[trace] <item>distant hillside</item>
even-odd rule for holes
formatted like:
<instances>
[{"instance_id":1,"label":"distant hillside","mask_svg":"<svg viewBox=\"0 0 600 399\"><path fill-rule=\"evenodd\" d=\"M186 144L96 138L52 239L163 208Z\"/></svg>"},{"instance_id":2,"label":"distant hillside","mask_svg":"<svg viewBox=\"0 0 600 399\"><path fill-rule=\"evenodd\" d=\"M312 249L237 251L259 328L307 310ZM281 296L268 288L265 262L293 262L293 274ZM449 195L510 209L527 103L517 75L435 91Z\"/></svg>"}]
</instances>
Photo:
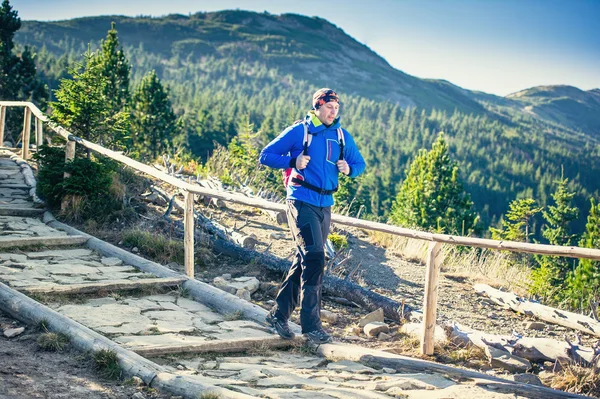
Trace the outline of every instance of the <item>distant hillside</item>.
<instances>
[{"instance_id":1,"label":"distant hillside","mask_svg":"<svg viewBox=\"0 0 600 399\"><path fill-rule=\"evenodd\" d=\"M526 111L540 117L574 129L578 129L595 135L600 138L600 89L596 89L588 91L584 91L572 86L539 86L517 92L508 96L509 99L515 100L521 103Z\"/></svg>"},{"instance_id":2,"label":"distant hillside","mask_svg":"<svg viewBox=\"0 0 600 399\"><path fill-rule=\"evenodd\" d=\"M169 59L175 55L189 62L202 62L203 58L211 56L262 62L272 68L276 68L283 74L291 74L296 78L309 81L316 86L330 85L342 92L351 93L375 99L397 102L404 107L411 106L429 109L435 108L451 112L456 108L463 112L485 112L481 105L460 91L441 82L421 80L394 69L382 58L367 47L345 34L343 30L323 19L292 14L275 15L242 11L224 11L213 13L198 13L190 16L172 15L160 18L131 18L120 16L101 16L53 22L24 21L21 29L17 32L15 40L23 44L32 45L39 49L44 46L51 52L59 55L76 46L82 53L89 42L97 43L104 37L112 21L116 22L121 41L129 48L141 48L148 53L153 53L163 59Z\"/></svg>"}]
</instances>

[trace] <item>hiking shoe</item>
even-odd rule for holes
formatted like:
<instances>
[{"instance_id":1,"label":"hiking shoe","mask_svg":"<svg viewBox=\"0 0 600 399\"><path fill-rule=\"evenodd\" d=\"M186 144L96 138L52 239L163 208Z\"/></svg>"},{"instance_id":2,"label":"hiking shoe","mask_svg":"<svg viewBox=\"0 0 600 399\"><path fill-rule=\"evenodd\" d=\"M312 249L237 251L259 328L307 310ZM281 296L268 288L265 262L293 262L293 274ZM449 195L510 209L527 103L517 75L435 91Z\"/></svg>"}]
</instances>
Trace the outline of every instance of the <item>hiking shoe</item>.
<instances>
[{"instance_id":1,"label":"hiking shoe","mask_svg":"<svg viewBox=\"0 0 600 399\"><path fill-rule=\"evenodd\" d=\"M318 345L332 342L332 337L326 332L322 329L318 329L304 334L308 341L314 344Z\"/></svg>"},{"instance_id":2,"label":"hiking shoe","mask_svg":"<svg viewBox=\"0 0 600 399\"><path fill-rule=\"evenodd\" d=\"M272 313L268 313L265 320L270 326L274 328L280 337L284 339L289 340L293 339L296 335L290 329L287 321L284 321L278 318Z\"/></svg>"}]
</instances>

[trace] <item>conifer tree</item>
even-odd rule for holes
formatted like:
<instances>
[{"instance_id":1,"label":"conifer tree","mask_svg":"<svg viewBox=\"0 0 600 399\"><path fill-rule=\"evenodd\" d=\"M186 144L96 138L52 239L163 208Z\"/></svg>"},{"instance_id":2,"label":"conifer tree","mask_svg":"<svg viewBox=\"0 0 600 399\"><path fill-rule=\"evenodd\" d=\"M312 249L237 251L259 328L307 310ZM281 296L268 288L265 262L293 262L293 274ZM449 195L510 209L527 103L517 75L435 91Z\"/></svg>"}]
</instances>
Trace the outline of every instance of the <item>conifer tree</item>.
<instances>
[{"instance_id":1,"label":"conifer tree","mask_svg":"<svg viewBox=\"0 0 600 399\"><path fill-rule=\"evenodd\" d=\"M589 259L579 259L578 265L574 272L568 277L567 284L568 288L565 294L566 300L575 308L582 311L588 311L593 302L597 307L600 297L600 262ZM587 220L586 229L578 245L579 247L600 249L600 203L596 204L593 198L590 198L591 206Z\"/></svg>"},{"instance_id":2,"label":"conifer tree","mask_svg":"<svg viewBox=\"0 0 600 399\"><path fill-rule=\"evenodd\" d=\"M116 112L122 111L129 101L130 94L129 90L130 78L130 65L120 45L114 21L112 22L110 31L109 29L106 39L101 42L101 49L93 61L98 63L98 69L102 76L106 78L105 94L113 109Z\"/></svg>"},{"instance_id":3,"label":"conifer tree","mask_svg":"<svg viewBox=\"0 0 600 399\"><path fill-rule=\"evenodd\" d=\"M154 70L145 75L133 94L132 103L132 123L134 150L140 157L148 157L152 160L156 159L161 153L173 149L172 143L181 132L181 126L173 110L169 97L168 89L164 87Z\"/></svg>"},{"instance_id":4,"label":"conifer tree","mask_svg":"<svg viewBox=\"0 0 600 399\"><path fill-rule=\"evenodd\" d=\"M546 223L542 228L542 235L552 245L568 246L572 245L576 235L571 233L570 223L578 217L579 209L571 204L575 193L568 190L568 178L563 178L555 182L558 189L551 195L555 203L542 212ZM561 291L564 287L566 277L573 269L573 262L569 258L552 256L536 256L535 258L539 266L532 274L533 283L530 289L531 293L555 302L561 299Z\"/></svg>"},{"instance_id":5,"label":"conifer tree","mask_svg":"<svg viewBox=\"0 0 600 399\"><path fill-rule=\"evenodd\" d=\"M492 238L498 240L505 240L525 242L529 242L529 238L534 234L531 231L531 221L534 216L543 210L543 207L536 207L536 201L530 198L513 200L509 205L509 210L506 215L505 219L501 219L501 229L491 228Z\"/></svg>"},{"instance_id":6,"label":"conifer tree","mask_svg":"<svg viewBox=\"0 0 600 399\"><path fill-rule=\"evenodd\" d=\"M8 0L4 0L0 8L0 100L19 101L32 101L45 111L48 94L47 87L36 76L36 69L34 61L34 56L26 46L21 56L14 54L14 34L21 28L21 22L17 11L13 9ZM14 109L9 109L7 116L7 132L16 131L22 124L22 113Z\"/></svg>"},{"instance_id":7,"label":"conifer tree","mask_svg":"<svg viewBox=\"0 0 600 399\"><path fill-rule=\"evenodd\" d=\"M125 111L114 112L111 105L106 96L107 79L101 74L99 63L95 61L96 54L88 50L84 56L84 63L79 63L70 69L71 79L62 79L59 88L54 92L58 101L51 103L53 110L52 119L78 136L105 146L116 148L122 147L129 128L129 116Z\"/></svg>"},{"instance_id":8,"label":"conifer tree","mask_svg":"<svg viewBox=\"0 0 600 399\"><path fill-rule=\"evenodd\" d=\"M400 188L393 204L390 216L390 221L395 224L408 227L417 227L442 232L467 235L477 229L477 217L472 208L473 204L468 193L464 191L457 164L450 158L448 147L441 132L430 150L421 149L409 167L406 178Z\"/></svg>"}]
</instances>

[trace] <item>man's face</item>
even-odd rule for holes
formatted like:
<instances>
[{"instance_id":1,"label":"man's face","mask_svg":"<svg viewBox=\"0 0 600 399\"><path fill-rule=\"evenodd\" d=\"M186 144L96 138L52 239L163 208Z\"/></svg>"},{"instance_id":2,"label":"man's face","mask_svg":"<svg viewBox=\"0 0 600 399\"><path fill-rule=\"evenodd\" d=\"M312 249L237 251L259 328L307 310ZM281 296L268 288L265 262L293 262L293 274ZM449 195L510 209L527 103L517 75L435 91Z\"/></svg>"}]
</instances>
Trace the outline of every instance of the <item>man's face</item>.
<instances>
[{"instance_id":1,"label":"man's face","mask_svg":"<svg viewBox=\"0 0 600 399\"><path fill-rule=\"evenodd\" d=\"M315 114L322 123L326 125L331 125L337 116L339 111L339 102L328 102L320 106L316 111L315 109Z\"/></svg>"}]
</instances>

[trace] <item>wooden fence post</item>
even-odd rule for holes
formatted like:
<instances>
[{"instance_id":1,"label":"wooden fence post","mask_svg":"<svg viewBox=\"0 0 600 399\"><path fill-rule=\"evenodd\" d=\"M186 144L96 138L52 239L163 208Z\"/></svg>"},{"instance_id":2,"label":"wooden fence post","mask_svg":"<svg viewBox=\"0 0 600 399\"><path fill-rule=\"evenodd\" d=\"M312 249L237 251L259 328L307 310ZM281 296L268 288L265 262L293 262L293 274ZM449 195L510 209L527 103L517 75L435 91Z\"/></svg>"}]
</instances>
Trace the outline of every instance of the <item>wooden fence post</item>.
<instances>
[{"instance_id":1,"label":"wooden fence post","mask_svg":"<svg viewBox=\"0 0 600 399\"><path fill-rule=\"evenodd\" d=\"M185 194L184 226L184 252L185 272L188 277L194 278L194 194L190 192L186 191Z\"/></svg>"},{"instance_id":2,"label":"wooden fence post","mask_svg":"<svg viewBox=\"0 0 600 399\"><path fill-rule=\"evenodd\" d=\"M22 153L21 157L25 160L28 158L29 152L30 131L31 129L31 111L29 107L25 107L24 116L24 125L22 143Z\"/></svg>"},{"instance_id":3,"label":"wooden fence post","mask_svg":"<svg viewBox=\"0 0 600 399\"><path fill-rule=\"evenodd\" d=\"M6 107L4 106L0 106L0 146L1 148L4 144L5 120L6 114Z\"/></svg>"},{"instance_id":4,"label":"wooden fence post","mask_svg":"<svg viewBox=\"0 0 600 399\"><path fill-rule=\"evenodd\" d=\"M427 355L432 355L434 351L434 335L436 324L437 298L438 294L438 278L441 265L441 261L438 257L442 246L441 242L430 242L427 260L427 267L425 283L425 292L423 309L424 313L423 326L423 334L421 342L421 353Z\"/></svg>"},{"instance_id":5,"label":"wooden fence post","mask_svg":"<svg viewBox=\"0 0 600 399\"><path fill-rule=\"evenodd\" d=\"M39 151L39 147L43 144L43 121L36 117L35 121L36 137L36 151Z\"/></svg>"},{"instance_id":6,"label":"wooden fence post","mask_svg":"<svg viewBox=\"0 0 600 399\"><path fill-rule=\"evenodd\" d=\"M72 140L67 140L66 146L65 149L65 162L67 163L73 160L75 155L75 152L76 142ZM64 177L65 179L69 177L70 177L70 173L66 172L64 172Z\"/></svg>"}]
</instances>

